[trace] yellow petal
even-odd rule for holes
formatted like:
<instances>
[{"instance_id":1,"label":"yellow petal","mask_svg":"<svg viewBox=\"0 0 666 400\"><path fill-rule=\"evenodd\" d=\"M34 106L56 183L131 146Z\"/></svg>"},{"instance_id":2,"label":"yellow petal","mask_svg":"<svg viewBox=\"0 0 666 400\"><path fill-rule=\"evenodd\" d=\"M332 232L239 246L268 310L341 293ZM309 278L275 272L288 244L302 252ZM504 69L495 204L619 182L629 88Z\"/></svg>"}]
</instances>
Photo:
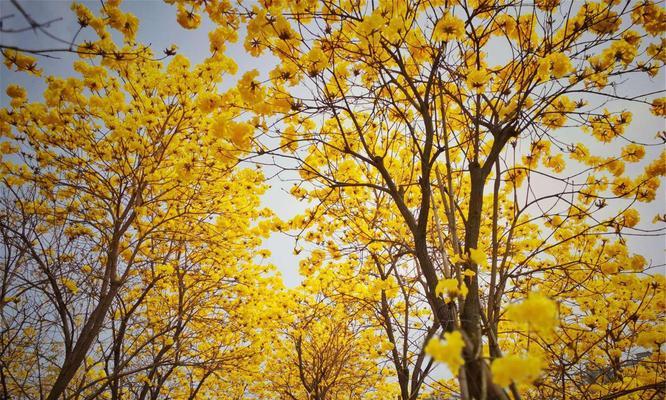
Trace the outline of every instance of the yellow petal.
<instances>
[{"instance_id":1,"label":"yellow petal","mask_svg":"<svg viewBox=\"0 0 666 400\"><path fill-rule=\"evenodd\" d=\"M482 251L478 249L472 248L469 249L470 255L470 260L479 266L486 268L488 267L487 259L485 253Z\"/></svg>"}]
</instances>

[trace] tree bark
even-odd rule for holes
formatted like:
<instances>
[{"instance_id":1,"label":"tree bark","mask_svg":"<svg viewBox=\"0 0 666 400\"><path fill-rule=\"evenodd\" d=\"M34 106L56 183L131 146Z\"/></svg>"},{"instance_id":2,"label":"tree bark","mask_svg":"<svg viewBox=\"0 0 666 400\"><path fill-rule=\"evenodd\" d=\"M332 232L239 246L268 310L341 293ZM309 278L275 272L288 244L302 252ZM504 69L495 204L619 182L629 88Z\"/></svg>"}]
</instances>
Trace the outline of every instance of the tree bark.
<instances>
[{"instance_id":1,"label":"tree bark","mask_svg":"<svg viewBox=\"0 0 666 400\"><path fill-rule=\"evenodd\" d=\"M63 394L72 378L73 378L84 359L93 342L101 329L105 317L119 288L120 284L112 282L110 289L100 300L97 306L84 326L75 346L70 355L64 361L57 378L46 400L57 400Z\"/></svg>"}]
</instances>

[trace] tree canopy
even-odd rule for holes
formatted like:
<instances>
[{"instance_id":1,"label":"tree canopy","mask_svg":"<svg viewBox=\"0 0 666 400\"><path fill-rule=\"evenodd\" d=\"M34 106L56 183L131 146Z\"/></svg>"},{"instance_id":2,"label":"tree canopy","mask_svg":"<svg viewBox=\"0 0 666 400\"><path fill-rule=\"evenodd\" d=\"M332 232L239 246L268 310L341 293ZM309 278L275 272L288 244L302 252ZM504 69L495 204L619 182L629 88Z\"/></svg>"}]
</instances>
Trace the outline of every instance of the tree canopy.
<instances>
[{"instance_id":1,"label":"tree canopy","mask_svg":"<svg viewBox=\"0 0 666 400\"><path fill-rule=\"evenodd\" d=\"M164 0L174 21L210 43L202 62L192 62L173 45L161 53L136 38L142 22L118 0L103 0L100 5L70 4L79 28L63 49L2 44L6 95L0 116L0 232L2 236L0 300L0 389L3 398L48 399L291 399L295 400L390 399L657 399L666 395L665 325L666 307L663 248L648 252L644 243L663 241L666 220L661 183L666 171L666 131L658 129L666 115L666 9L656 1L496 0L300 0L296 1ZM270 184L282 187L306 209L291 219L266 194ZM265 239L279 234L282 247L293 247L299 262L273 266ZM69 78L49 73L56 61L39 58L61 53L75 57ZM36 99L11 79L18 74L29 74L46 89ZM11 2L34 32L54 36L17 1ZM298 271L302 283L291 288L283 283L281 271ZM262 68L239 70L240 58L261 60ZM245 54L227 50L239 42Z\"/></svg>"}]
</instances>

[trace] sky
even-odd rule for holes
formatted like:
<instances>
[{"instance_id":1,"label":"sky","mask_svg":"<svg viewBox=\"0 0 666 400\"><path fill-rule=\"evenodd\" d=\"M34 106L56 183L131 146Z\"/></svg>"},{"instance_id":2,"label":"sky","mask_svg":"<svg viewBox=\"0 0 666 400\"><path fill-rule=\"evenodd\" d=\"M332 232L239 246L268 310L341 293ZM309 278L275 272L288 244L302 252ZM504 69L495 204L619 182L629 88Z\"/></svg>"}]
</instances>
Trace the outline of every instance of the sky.
<instances>
[{"instance_id":1,"label":"sky","mask_svg":"<svg viewBox=\"0 0 666 400\"><path fill-rule=\"evenodd\" d=\"M137 37L138 41L150 45L156 54L173 44L177 44L179 53L188 57L195 64L209 55L207 32L215 27L205 16L199 30L184 30L176 21L176 8L158 0L126 0L121 9L134 13L140 19L140 27ZM48 31L64 39L70 40L78 28L76 21L69 9L70 1L22 0L21 4L32 17L39 22L62 17L61 21L53 22ZM268 261L278 267L287 286L299 284L298 265L299 256L293 254L294 240L284 234L276 233L265 242L265 247L272 251L272 256ZM261 200L281 217L287 219L303 211L306 205L299 202L288 193L292 183L274 179L268 181L271 187ZM625 107L634 112L634 120L630 128L632 137L639 142L657 143L654 136L657 131L666 129L663 120L652 117L645 109L629 104ZM265 77L276 61L269 56L254 58L245 53L240 39L237 44L230 44L226 53L236 61L239 71L256 69ZM628 237L632 250L645 256L655 264L665 264L664 237ZM10 83L17 83L27 88L31 100L39 99L44 85L27 74L10 72L3 67L0 71L0 82L3 88L0 103L4 106L9 103L3 89ZM0 42L6 45L20 45L26 48L58 48L63 46L39 32L28 31L16 34L2 34ZM73 75L70 63L78 57L67 53L58 53L58 58L39 58L39 65L49 74L64 76ZM618 89L621 94L665 89L666 79L663 72L653 80L643 78L623 83ZM26 26L25 22L8 0L0 0L0 14L5 28L18 28ZM656 213L666 213L664 189L662 185L657 201L647 205L643 204L638 206L645 219L651 220ZM536 182L536 190L552 192L551 181ZM501 50L489 53L489 62L495 61L499 64L503 55ZM654 158L664 147L649 148L646 163ZM580 135L580 141L584 141L586 135L574 130L570 131L562 130L562 135ZM96 12L99 7L99 1L80 1ZM591 151L604 153L604 145L592 144ZM638 166L629 166L627 172L631 174L637 171ZM266 175L273 175L276 170L265 170ZM233 85L233 78L222 85Z\"/></svg>"}]
</instances>

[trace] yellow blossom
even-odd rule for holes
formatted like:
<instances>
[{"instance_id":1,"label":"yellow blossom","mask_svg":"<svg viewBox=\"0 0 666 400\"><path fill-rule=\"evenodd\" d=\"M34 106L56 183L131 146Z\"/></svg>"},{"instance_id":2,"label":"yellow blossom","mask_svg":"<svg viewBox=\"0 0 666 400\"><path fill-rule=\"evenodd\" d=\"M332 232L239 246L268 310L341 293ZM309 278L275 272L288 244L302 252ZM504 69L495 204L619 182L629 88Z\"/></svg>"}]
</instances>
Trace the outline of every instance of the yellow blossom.
<instances>
[{"instance_id":1,"label":"yellow blossom","mask_svg":"<svg viewBox=\"0 0 666 400\"><path fill-rule=\"evenodd\" d=\"M531 293L526 300L518 304L510 305L507 310L507 317L511 320L518 322L529 324L530 328L542 332L546 332L551 331L554 327L558 325L559 319L556 305L553 301L538 293Z\"/></svg>"},{"instance_id":2,"label":"yellow blossom","mask_svg":"<svg viewBox=\"0 0 666 400\"><path fill-rule=\"evenodd\" d=\"M6 90L7 95L12 99L10 103L12 107L16 108L24 104L27 100L27 94L24 88L18 85L14 84L9 84Z\"/></svg>"},{"instance_id":3,"label":"yellow blossom","mask_svg":"<svg viewBox=\"0 0 666 400\"><path fill-rule=\"evenodd\" d=\"M4 63L7 68L12 68L12 66L18 71L26 71L32 74L37 76L41 75L41 69L37 68L37 63L35 58L27 55L19 51L10 49L0 51L4 57Z\"/></svg>"},{"instance_id":4,"label":"yellow blossom","mask_svg":"<svg viewBox=\"0 0 666 400\"><path fill-rule=\"evenodd\" d=\"M470 256L469 256L471 261L477 265L483 268L488 268L488 263L486 255L482 250L474 248L470 248L469 250Z\"/></svg>"},{"instance_id":5,"label":"yellow blossom","mask_svg":"<svg viewBox=\"0 0 666 400\"><path fill-rule=\"evenodd\" d=\"M468 71L466 78L466 82L469 88L477 92L482 92L490 77L486 70L478 69L472 69Z\"/></svg>"},{"instance_id":6,"label":"yellow blossom","mask_svg":"<svg viewBox=\"0 0 666 400\"><path fill-rule=\"evenodd\" d=\"M256 80L259 74L256 68L245 73L239 81L237 87L242 100L250 104L257 105L257 103L262 102L264 96L264 92L260 84Z\"/></svg>"},{"instance_id":7,"label":"yellow blossom","mask_svg":"<svg viewBox=\"0 0 666 400\"><path fill-rule=\"evenodd\" d=\"M67 278L63 278L62 283L63 281L63 284L67 289L69 291L73 294L77 294L78 292L78 287L75 282L71 279Z\"/></svg>"},{"instance_id":8,"label":"yellow blossom","mask_svg":"<svg viewBox=\"0 0 666 400\"><path fill-rule=\"evenodd\" d=\"M654 100L652 102L651 112L655 115L658 116L666 116L666 97L662 97Z\"/></svg>"},{"instance_id":9,"label":"yellow blossom","mask_svg":"<svg viewBox=\"0 0 666 400\"><path fill-rule=\"evenodd\" d=\"M640 220L640 215L638 211L636 209L630 208L625 211L622 215L623 219L623 225L627 227L633 227L637 225Z\"/></svg>"},{"instance_id":10,"label":"yellow blossom","mask_svg":"<svg viewBox=\"0 0 666 400\"><path fill-rule=\"evenodd\" d=\"M544 165L549 168L558 173L562 172L565 168L566 165L562 154L558 154L553 156L548 156L544 161Z\"/></svg>"},{"instance_id":11,"label":"yellow blossom","mask_svg":"<svg viewBox=\"0 0 666 400\"><path fill-rule=\"evenodd\" d=\"M253 126L247 123L237 123L231 122L229 130L230 134L230 140L238 147L245 150L249 147L251 141L251 137L254 130Z\"/></svg>"},{"instance_id":12,"label":"yellow blossom","mask_svg":"<svg viewBox=\"0 0 666 400\"><path fill-rule=\"evenodd\" d=\"M503 387L509 386L512 381L516 383L530 383L538 378L542 368L542 361L537 357L530 355L518 355L512 354L494 360L491 367L493 381L497 384Z\"/></svg>"},{"instance_id":13,"label":"yellow blossom","mask_svg":"<svg viewBox=\"0 0 666 400\"><path fill-rule=\"evenodd\" d=\"M646 264L646 259L641 255L635 255L630 258L630 262L629 266L631 270L636 271L641 271Z\"/></svg>"},{"instance_id":14,"label":"yellow blossom","mask_svg":"<svg viewBox=\"0 0 666 400\"><path fill-rule=\"evenodd\" d=\"M555 8L560 5L560 0L536 0L535 3L539 9L546 10L546 11L551 10Z\"/></svg>"},{"instance_id":15,"label":"yellow blossom","mask_svg":"<svg viewBox=\"0 0 666 400\"><path fill-rule=\"evenodd\" d=\"M188 11L183 5L179 5L178 10L177 18L177 22L183 27L187 29L194 29L198 27L201 21L201 16L192 11Z\"/></svg>"},{"instance_id":16,"label":"yellow blossom","mask_svg":"<svg viewBox=\"0 0 666 400\"><path fill-rule=\"evenodd\" d=\"M459 331L444 333L444 340L437 338L431 338L425 348L425 352L437 361L445 363L453 374L456 374L464 362L462 355L462 351L465 345L462 335Z\"/></svg>"},{"instance_id":17,"label":"yellow blossom","mask_svg":"<svg viewBox=\"0 0 666 400\"><path fill-rule=\"evenodd\" d=\"M556 78L560 78L564 76L573 70L573 66L569 57L562 53L558 52L559 53L553 53L548 56L548 59L551 64L552 71L552 75Z\"/></svg>"},{"instance_id":18,"label":"yellow blossom","mask_svg":"<svg viewBox=\"0 0 666 400\"><path fill-rule=\"evenodd\" d=\"M666 341L666 326L662 325L657 326L652 329L645 331L639 333L636 340L637 344L643 347L648 348L653 348L657 349L661 347Z\"/></svg>"},{"instance_id":19,"label":"yellow blossom","mask_svg":"<svg viewBox=\"0 0 666 400\"><path fill-rule=\"evenodd\" d=\"M436 287L436 295L444 297L445 302L449 303L451 299L460 296L466 296L468 292L466 285L462 282L459 287L457 279L453 278L443 279L439 281Z\"/></svg>"},{"instance_id":20,"label":"yellow blossom","mask_svg":"<svg viewBox=\"0 0 666 400\"><path fill-rule=\"evenodd\" d=\"M462 20L449 13L440 19L435 26L433 32L433 40L438 41L448 41L460 38L465 34L465 25Z\"/></svg>"},{"instance_id":21,"label":"yellow blossom","mask_svg":"<svg viewBox=\"0 0 666 400\"><path fill-rule=\"evenodd\" d=\"M622 150L622 156L626 161L631 162L637 162L641 160L645 155L645 150L644 146L637 144L632 144L625 146Z\"/></svg>"},{"instance_id":22,"label":"yellow blossom","mask_svg":"<svg viewBox=\"0 0 666 400\"><path fill-rule=\"evenodd\" d=\"M6 92L9 97L14 98L21 98L26 97L26 93L25 89L18 85L14 84L11 84L7 86Z\"/></svg>"}]
</instances>

